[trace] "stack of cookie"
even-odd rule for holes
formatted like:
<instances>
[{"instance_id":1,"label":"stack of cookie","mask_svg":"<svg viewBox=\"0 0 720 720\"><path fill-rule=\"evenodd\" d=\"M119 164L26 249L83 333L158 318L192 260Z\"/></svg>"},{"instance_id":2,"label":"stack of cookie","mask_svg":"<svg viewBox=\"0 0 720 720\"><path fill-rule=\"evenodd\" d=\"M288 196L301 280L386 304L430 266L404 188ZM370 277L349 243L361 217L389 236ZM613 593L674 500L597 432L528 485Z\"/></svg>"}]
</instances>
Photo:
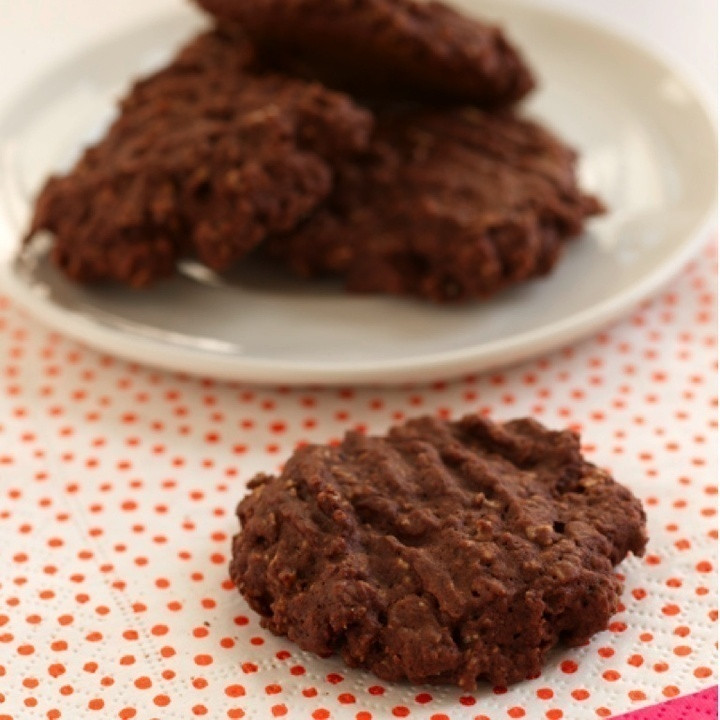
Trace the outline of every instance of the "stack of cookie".
<instances>
[{"instance_id":1,"label":"stack of cookie","mask_svg":"<svg viewBox=\"0 0 720 720\"><path fill-rule=\"evenodd\" d=\"M600 202L577 187L574 151L537 123L519 117L512 108L535 87L532 72L499 28L468 18L440 3L419 3L412 0L197 0L214 18L215 27L189 43L166 68L136 83L121 104L119 116L99 143L88 149L68 175L51 177L39 195L29 236L43 229L54 234L53 260L71 278L81 283L115 281L139 288L174 274L179 260L193 258L217 272L224 272L249 255L259 254L301 277L340 277L349 291L411 295L440 302L457 302L487 297L507 286L547 273L555 265L567 240L582 233L586 219L602 211Z\"/></svg>"}]
</instances>

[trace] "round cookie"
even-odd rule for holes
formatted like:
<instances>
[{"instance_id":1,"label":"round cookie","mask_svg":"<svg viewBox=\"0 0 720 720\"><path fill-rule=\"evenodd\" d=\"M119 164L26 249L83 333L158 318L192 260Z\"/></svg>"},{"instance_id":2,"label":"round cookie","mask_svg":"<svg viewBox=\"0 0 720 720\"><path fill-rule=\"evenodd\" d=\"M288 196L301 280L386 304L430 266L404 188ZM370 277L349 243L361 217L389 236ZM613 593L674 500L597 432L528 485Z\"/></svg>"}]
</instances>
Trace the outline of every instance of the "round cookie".
<instances>
[{"instance_id":1,"label":"round cookie","mask_svg":"<svg viewBox=\"0 0 720 720\"><path fill-rule=\"evenodd\" d=\"M575 152L540 124L511 114L496 114L465 108L438 110L377 107L373 146L363 162L342 165L332 196L305 222L289 234L270 237L260 251L301 277L339 276L349 291L416 296L438 302L463 302L490 297L509 286L546 274L557 264L567 240L582 233L587 219L603 211L600 202L577 187Z\"/></svg>"},{"instance_id":2,"label":"round cookie","mask_svg":"<svg viewBox=\"0 0 720 720\"><path fill-rule=\"evenodd\" d=\"M254 66L254 52L241 33L229 27L200 34L166 67L136 83L121 103L119 115L101 140L86 151L68 175L51 177L39 195L29 236L42 229L54 233L53 259L65 273L78 282L114 280L137 288L174 273L176 260L183 255L194 256L216 271L225 270L271 233L289 231L330 193L335 164L367 146L372 117L347 96L306 81L271 73L259 73Z\"/></svg>"},{"instance_id":3,"label":"round cookie","mask_svg":"<svg viewBox=\"0 0 720 720\"><path fill-rule=\"evenodd\" d=\"M307 446L296 451L279 476L259 475L250 482L251 493L237 507L242 530L234 539L230 576L253 609L262 615L263 626L298 643L304 649L324 656L338 651L349 666L369 669L385 680L409 680L416 683L452 683L471 691L479 679L503 686L540 673L546 653L557 644L580 645L606 626L617 605L621 585L612 570L630 552L642 554L646 542L645 515L638 500L603 471L582 459L578 437L570 432L552 432L529 418L497 425L476 415L454 422L424 417L391 429L386 437L369 437L349 432L339 446Z\"/></svg>"},{"instance_id":4,"label":"round cookie","mask_svg":"<svg viewBox=\"0 0 720 720\"><path fill-rule=\"evenodd\" d=\"M515 103L534 87L534 78L524 60L499 27L465 16L441 2L417 2L413 0L196 0L200 6L221 19L239 22L259 49L265 61L296 74L305 74L332 86L362 94L477 104L482 107L504 107Z\"/></svg>"}]
</instances>

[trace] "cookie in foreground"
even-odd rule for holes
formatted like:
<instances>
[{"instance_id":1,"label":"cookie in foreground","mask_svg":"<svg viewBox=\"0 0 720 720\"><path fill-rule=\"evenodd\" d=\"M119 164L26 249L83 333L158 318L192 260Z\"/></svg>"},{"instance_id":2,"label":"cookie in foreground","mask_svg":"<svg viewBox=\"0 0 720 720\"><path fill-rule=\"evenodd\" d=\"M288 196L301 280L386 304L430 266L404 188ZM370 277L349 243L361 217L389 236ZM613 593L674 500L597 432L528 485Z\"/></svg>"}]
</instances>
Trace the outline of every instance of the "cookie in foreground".
<instances>
[{"instance_id":1,"label":"cookie in foreground","mask_svg":"<svg viewBox=\"0 0 720 720\"><path fill-rule=\"evenodd\" d=\"M174 273L177 259L193 256L217 272L228 269L269 233L290 230L310 213L331 191L334 164L366 146L372 117L344 94L330 91L318 84L257 69L252 48L239 31L227 27L198 35L164 68L135 83L121 103L118 117L101 140L86 150L70 173L50 178L39 195L29 236L42 229L54 234L53 260L73 281L86 282L114 280L137 288Z\"/></svg>"},{"instance_id":2,"label":"cookie in foreground","mask_svg":"<svg viewBox=\"0 0 720 720\"><path fill-rule=\"evenodd\" d=\"M580 645L605 628L618 603L621 586L612 569L631 552L641 556L647 540L643 508L631 492L582 457L578 436L568 431L554 432L527 418L498 425L473 414L453 423L426 416L393 428L384 437L368 437L350 432L338 446L305 446L294 453L279 476L259 475L250 482L251 494L240 502L237 512L242 529L234 538L230 574L237 587L267 628L296 642L301 648L324 656L338 652L349 666L367 668L384 680L455 684L471 691L481 679L503 686L540 673L546 655L556 644Z\"/></svg>"}]
</instances>

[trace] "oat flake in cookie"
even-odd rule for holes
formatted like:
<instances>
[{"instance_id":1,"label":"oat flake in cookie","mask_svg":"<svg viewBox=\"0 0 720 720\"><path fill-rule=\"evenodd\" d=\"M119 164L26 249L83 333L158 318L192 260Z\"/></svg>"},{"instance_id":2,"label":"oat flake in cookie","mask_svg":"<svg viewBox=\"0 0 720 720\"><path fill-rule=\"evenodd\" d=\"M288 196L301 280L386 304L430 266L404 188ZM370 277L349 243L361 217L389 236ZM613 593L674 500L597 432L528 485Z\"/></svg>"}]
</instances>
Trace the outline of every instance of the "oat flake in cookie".
<instances>
[{"instance_id":1,"label":"oat flake in cookie","mask_svg":"<svg viewBox=\"0 0 720 720\"><path fill-rule=\"evenodd\" d=\"M99 143L88 149L68 175L51 177L38 197L30 235L44 229L55 235L54 260L72 279L81 282L113 280L132 286L145 286L174 272L177 258L188 254L216 270L224 271L272 232L289 231L321 202L331 189L334 164L366 146L372 117L344 94L333 92L318 84L255 70L253 50L241 34L227 27L203 34L190 43L166 68L136 83L121 103L119 116Z\"/></svg>"},{"instance_id":2,"label":"oat flake in cookie","mask_svg":"<svg viewBox=\"0 0 720 720\"><path fill-rule=\"evenodd\" d=\"M204 8L220 18L239 22L260 50L264 61L295 73L319 78L328 85L362 94L420 98L425 101L448 101L476 104L482 107L506 107L518 101L534 87L533 75L524 60L499 27L465 16L444 3L409 0L195 0Z\"/></svg>"},{"instance_id":3,"label":"oat flake in cookie","mask_svg":"<svg viewBox=\"0 0 720 720\"><path fill-rule=\"evenodd\" d=\"M557 644L580 645L605 628L616 607L621 587L612 570L630 552L642 555L646 542L645 515L639 502L630 492L581 456L578 436L568 431L553 433L529 418L496 425L478 416L467 416L456 423L421 417L394 428L384 437L368 437L349 432L339 446L307 446L295 452L279 476L259 475L250 482L252 493L237 506L242 530L234 539L230 575L252 608L263 616L263 626L298 643L301 648L323 655L339 652L349 666L367 668L386 680L408 680L418 683L452 683L471 691L483 679L502 686L540 673L546 653Z\"/></svg>"}]
</instances>

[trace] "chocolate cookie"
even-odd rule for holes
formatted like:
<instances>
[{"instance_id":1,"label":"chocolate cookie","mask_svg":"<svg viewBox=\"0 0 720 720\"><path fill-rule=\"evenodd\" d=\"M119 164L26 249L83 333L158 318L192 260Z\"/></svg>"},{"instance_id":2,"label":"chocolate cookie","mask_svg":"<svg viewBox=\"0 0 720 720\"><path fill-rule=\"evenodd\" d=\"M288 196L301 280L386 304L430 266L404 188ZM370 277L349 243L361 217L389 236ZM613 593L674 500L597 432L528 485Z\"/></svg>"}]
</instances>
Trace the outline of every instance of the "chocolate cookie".
<instances>
[{"instance_id":1,"label":"chocolate cookie","mask_svg":"<svg viewBox=\"0 0 720 720\"><path fill-rule=\"evenodd\" d=\"M340 159L366 148L372 116L341 93L332 92L317 84L275 74L255 72L251 67L254 53L241 34L228 28L200 35L165 68L136 84L121 103L119 116L101 141L86 151L68 175L51 178L38 197L30 235L42 229L55 233L54 260L73 279L83 282L110 279L138 287L173 273L180 255L193 255L215 270L225 270L270 233L290 230L322 201L331 190L332 168Z\"/></svg>"},{"instance_id":2,"label":"chocolate cookie","mask_svg":"<svg viewBox=\"0 0 720 720\"><path fill-rule=\"evenodd\" d=\"M297 73L304 72L331 85L362 93L413 96L432 101L448 100L490 107L509 106L528 93L534 85L532 74L517 51L499 28L464 16L440 2L417 2L413 0L196 0L202 7L221 18L239 21L261 51L265 60Z\"/></svg>"},{"instance_id":3,"label":"chocolate cookie","mask_svg":"<svg viewBox=\"0 0 720 720\"><path fill-rule=\"evenodd\" d=\"M295 452L279 476L258 475L250 484L253 492L239 504L237 512L243 530L234 538L230 574L240 591L271 632L289 637L304 649L324 656L338 651L350 666L368 668L386 681L406 679L419 683L454 683L469 691L482 679L502 686L539 673L548 651L557 644L580 645L605 628L616 607L621 586L612 569L630 552L641 555L646 544L645 517L639 501L605 472L582 459L578 437L570 432L552 432L529 418L497 425L474 415L453 423L424 417L392 429L386 437L367 437L350 432L339 446L307 446Z\"/></svg>"},{"instance_id":4,"label":"chocolate cookie","mask_svg":"<svg viewBox=\"0 0 720 720\"><path fill-rule=\"evenodd\" d=\"M363 163L354 162L343 167L335 192L325 207L292 233L271 239L262 251L301 276L339 275L351 291L415 295L439 302L455 302L487 297L510 285L548 273L557 262L566 240L582 233L587 218L602 211L599 200L579 190L575 173L575 152L539 124L508 114L493 114L474 109L398 110L378 109L374 148Z\"/></svg>"}]
</instances>

